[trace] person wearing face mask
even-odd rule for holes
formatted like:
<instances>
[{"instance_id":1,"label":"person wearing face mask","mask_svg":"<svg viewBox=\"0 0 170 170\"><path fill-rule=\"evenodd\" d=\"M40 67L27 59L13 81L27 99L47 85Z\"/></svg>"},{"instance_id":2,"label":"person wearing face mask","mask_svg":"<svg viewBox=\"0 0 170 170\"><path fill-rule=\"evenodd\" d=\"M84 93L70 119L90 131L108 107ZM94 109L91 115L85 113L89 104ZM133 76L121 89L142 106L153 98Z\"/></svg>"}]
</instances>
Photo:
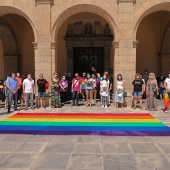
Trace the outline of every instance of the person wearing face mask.
<instances>
[{"instance_id":1,"label":"person wearing face mask","mask_svg":"<svg viewBox=\"0 0 170 170\"><path fill-rule=\"evenodd\" d=\"M27 77L23 82L23 91L25 99L25 110L28 110L28 101L30 98L30 104L31 102L30 108L33 109L34 109L33 105L34 101L35 88L34 81L32 78L31 73L29 73L28 75L27 73Z\"/></svg>"},{"instance_id":2,"label":"person wearing face mask","mask_svg":"<svg viewBox=\"0 0 170 170\"><path fill-rule=\"evenodd\" d=\"M166 78L162 75L164 74L162 74L157 78L159 93L159 99L162 100L165 92L164 82Z\"/></svg>"},{"instance_id":3,"label":"person wearing face mask","mask_svg":"<svg viewBox=\"0 0 170 170\"><path fill-rule=\"evenodd\" d=\"M118 108L119 102L121 104L121 108L123 108L124 99L123 95L124 87L124 81L121 74L118 74L117 77L116 84L115 85L116 89L115 96L116 108Z\"/></svg>"},{"instance_id":4,"label":"person wearing face mask","mask_svg":"<svg viewBox=\"0 0 170 170\"><path fill-rule=\"evenodd\" d=\"M10 79L11 75L8 75L6 80L4 82L5 96L5 105L4 109L6 109L8 104L8 99L9 89L7 87L7 81L9 77Z\"/></svg>"},{"instance_id":5,"label":"person wearing face mask","mask_svg":"<svg viewBox=\"0 0 170 170\"><path fill-rule=\"evenodd\" d=\"M22 89L21 85L22 87L22 79L19 72L17 72L16 76L17 74L16 78L18 81L18 90L17 94L18 92L17 97L18 97L17 101L20 101L21 104Z\"/></svg>"},{"instance_id":6,"label":"person wearing face mask","mask_svg":"<svg viewBox=\"0 0 170 170\"><path fill-rule=\"evenodd\" d=\"M102 104L102 108L105 108L103 107L107 108L108 104L108 99L109 85L110 83L106 75L104 75L100 82L100 91Z\"/></svg>"},{"instance_id":7,"label":"person wearing face mask","mask_svg":"<svg viewBox=\"0 0 170 170\"><path fill-rule=\"evenodd\" d=\"M9 91L8 96L8 113L10 113L11 106L12 100L13 98L14 102L14 109L16 112L17 108L17 96L18 84L18 80L16 78L16 74L14 71L11 75L11 77L7 79L6 86Z\"/></svg>"},{"instance_id":8,"label":"person wearing face mask","mask_svg":"<svg viewBox=\"0 0 170 170\"><path fill-rule=\"evenodd\" d=\"M37 109L38 109L42 106L43 106L45 110L46 107L45 101L46 91L46 87L45 86L47 82L48 81L44 79L43 74L41 74L40 73L39 78L37 81L38 95L37 105ZM41 103L42 100L42 105Z\"/></svg>"},{"instance_id":9,"label":"person wearing face mask","mask_svg":"<svg viewBox=\"0 0 170 170\"><path fill-rule=\"evenodd\" d=\"M90 74L87 74L87 78L85 80L86 96L86 106L87 108L90 104L90 108L92 105L92 96L93 84L92 77L91 79ZM90 103L89 101L90 98Z\"/></svg>"},{"instance_id":10,"label":"person wearing face mask","mask_svg":"<svg viewBox=\"0 0 170 170\"><path fill-rule=\"evenodd\" d=\"M144 88L144 83L140 78L140 74L138 73L136 73L135 79L132 83L132 93L134 100L134 109L136 109L136 105L138 100L140 103L140 109L141 109L143 108L142 103L142 96L145 89Z\"/></svg>"},{"instance_id":11,"label":"person wearing face mask","mask_svg":"<svg viewBox=\"0 0 170 170\"><path fill-rule=\"evenodd\" d=\"M97 100L96 102L97 94L97 83L96 76L93 72L92 77L93 88L92 93L92 103L96 104Z\"/></svg>"},{"instance_id":12,"label":"person wearing face mask","mask_svg":"<svg viewBox=\"0 0 170 170\"><path fill-rule=\"evenodd\" d=\"M72 83L72 94L73 92L72 97L73 102L72 106L78 107L79 98L79 94L81 94L82 81L81 78L80 78L78 73L76 73L75 76L75 78L73 78Z\"/></svg>"},{"instance_id":13,"label":"person wearing face mask","mask_svg":"<svg viewBox=\"0 0 170 170\"><path fill-rule=\"evenodd\" d=\"M169 110L170 113L170 71L168 77L169 75L169 77L165 79L164 85L166 92L164 95L164 109L166 114Z\"/></svg>"},{"instance_id":14,"label":"person wearing face mask","mask_svg":"<svg viewBox=\"0 0 170 170\"><path fill-rule=\"evenodd\" d=\"M144 71L143 78L146 83L148 80L148 71L147 69Z\"/></svg>"},{"instance_id":15,"label":"person wearing face mask","mask_svg":"<svg viewBox=\"0 0 170 170\"><path fill-rule=\"evenodd\" d=\"M159 93L158 90L158 84L154 73L150 73L148 79L147 83L146 84L146 108L144 109L151 111L153 108L155 112L156 110L157 112L157 97Z\"/></svg>"},{"instance_id":16,"label":"person wearing face mask","mask_svg":"<svg viewBox=\"0 0 170 170\"><path fill-rule=\"evenodd\" d=\"M66 104L67 100L67 96L68 86L68 80L67 82L66 78L64 74L60 82L60 88L61 102L64 104Z\"/></svg>"},{"instance_id":17,"label":"person wearing face mask","mask_svg":"<svg viewBox=\"0 0 170 170\"><path fill-rule=\"evenodd\" d=\"M53 74L51 85L51 107L54 108L60 108L62 107L60 93L60 81L58 77L58 75L55 71Z\"/></svg>"}]
</instances>

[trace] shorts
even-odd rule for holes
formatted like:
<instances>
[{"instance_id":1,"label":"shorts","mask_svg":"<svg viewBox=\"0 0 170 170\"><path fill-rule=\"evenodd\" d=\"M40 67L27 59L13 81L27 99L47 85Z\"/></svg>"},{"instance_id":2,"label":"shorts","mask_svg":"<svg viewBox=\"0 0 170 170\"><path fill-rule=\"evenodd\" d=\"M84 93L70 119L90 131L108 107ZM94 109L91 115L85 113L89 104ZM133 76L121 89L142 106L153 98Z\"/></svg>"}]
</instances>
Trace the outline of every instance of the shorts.
<instances>
[{"instance_id":1,"label":"shorts","mask_svg":"<svg viewBox=\"0 0 170 170\"><path fill-rule=\"evenodd\" d=\"M134 92L133 96L136 97L142 97L142 91L138 92Z\"/></svg>"},{"instance_id":2,"label":"shorts","mask_svg":"<svg viewBox=\"0 0 170 170\"><path fill-rule=\"evenodd\" d=\"M38 98L45 98L46 94L46 92L38 92Z\"/></svg>"},{"instance_id":3,"label":"shorts","mask_svg":"<svg viewBox=\"0 0 170 170\"><path fill-rule=\"evenodd\" d=\"M93 90L91 89L86 89L86 92L91 92Z\"/></svg>"}]
</instances>

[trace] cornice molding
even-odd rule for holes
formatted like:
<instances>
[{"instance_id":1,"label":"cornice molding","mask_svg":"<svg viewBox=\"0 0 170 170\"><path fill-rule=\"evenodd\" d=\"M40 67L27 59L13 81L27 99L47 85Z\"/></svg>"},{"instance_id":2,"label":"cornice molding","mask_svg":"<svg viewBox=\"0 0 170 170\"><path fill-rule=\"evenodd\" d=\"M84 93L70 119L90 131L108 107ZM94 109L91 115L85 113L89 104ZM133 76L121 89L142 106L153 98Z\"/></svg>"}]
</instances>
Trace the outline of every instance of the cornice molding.
<instances>
[{"instance_id":1,"label":"cornice molding","mask_svg":"<svg viewBox=\"0 0 170 170\"><path fill-rule=\"evenodd\" d=\"M120 3L131 3L136 4L136 0L117 0L118 5Z\"/></svg>"},{"instance_id":2,"label":"cornice molding","mask_svg":"<svg viewBox=\"0 0 170 170\"><path fill-rule=\"evenodd\" d=\"M36 4L37 5L50 4L51 6L54 5L54 0L35 0Z\"/></svg>"}]
</instances>

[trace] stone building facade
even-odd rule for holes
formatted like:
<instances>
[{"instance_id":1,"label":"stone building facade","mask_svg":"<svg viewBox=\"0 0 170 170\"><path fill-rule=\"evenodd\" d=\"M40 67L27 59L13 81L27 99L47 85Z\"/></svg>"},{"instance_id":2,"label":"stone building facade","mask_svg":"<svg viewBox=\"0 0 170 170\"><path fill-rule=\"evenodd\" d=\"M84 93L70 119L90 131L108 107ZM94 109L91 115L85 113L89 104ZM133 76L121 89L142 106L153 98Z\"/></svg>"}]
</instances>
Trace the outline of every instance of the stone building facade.
<instances>
[{"instance_id":1,"label":"stone building facade","mask_svg":"<svg viewBox=\"0 0 170 170\"><path fill-rule=\"evenodd\" d=\"M166 77L170 67L170 0L0 0L0 80L5 79L7 74L14 70L23 73L32 73L34 78L38 78L39 74L43 73L45 78L50 80L51 76L54 71L58 72L60 77L64 73L68 73L69 76L73 76L74 72L83 68L83 64L85 61L89 68L93 66L102 71L106 70L110 71L115 80L118 73L122 74L126 82L126 88L129 94L131 90L131 83L136 72L142 73L146 69L153 72L158 76L162 72Z\"/></svg>"}]
</instances>

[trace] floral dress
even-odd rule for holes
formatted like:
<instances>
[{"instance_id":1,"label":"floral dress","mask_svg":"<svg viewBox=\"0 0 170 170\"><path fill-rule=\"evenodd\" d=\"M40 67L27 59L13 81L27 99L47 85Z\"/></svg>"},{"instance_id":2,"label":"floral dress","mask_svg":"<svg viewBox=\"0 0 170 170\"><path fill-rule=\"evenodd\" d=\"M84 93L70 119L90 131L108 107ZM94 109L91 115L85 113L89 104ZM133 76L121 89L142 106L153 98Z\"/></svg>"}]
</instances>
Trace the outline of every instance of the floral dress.
<instances>
[{"instance_id":1,"label":"floral dress","mask_svg":"<svg viewBox=\"0 0 170 170\"><path fill-rule=\"evenodd\" d=\"M155 111L156 109L157 111L157 95L156 82L154 81L150 82L152 81L148 81L147 86L148 91L147 92L148 94L146 100L146 110L149 110L147 109L151 110L153 107Z\"/></svg>"},{"instance_id":2,"label":"floral dress","mask_svg":"<svg viewBox=\"0 0 170 170\"><path fill-rule=\"evenodd\" d=\"M61 107L61 103L60 92L59 84L59 80L56 81L52 80L51 93L51 104L53 108Z\"/></svg>"}]
</instances>

